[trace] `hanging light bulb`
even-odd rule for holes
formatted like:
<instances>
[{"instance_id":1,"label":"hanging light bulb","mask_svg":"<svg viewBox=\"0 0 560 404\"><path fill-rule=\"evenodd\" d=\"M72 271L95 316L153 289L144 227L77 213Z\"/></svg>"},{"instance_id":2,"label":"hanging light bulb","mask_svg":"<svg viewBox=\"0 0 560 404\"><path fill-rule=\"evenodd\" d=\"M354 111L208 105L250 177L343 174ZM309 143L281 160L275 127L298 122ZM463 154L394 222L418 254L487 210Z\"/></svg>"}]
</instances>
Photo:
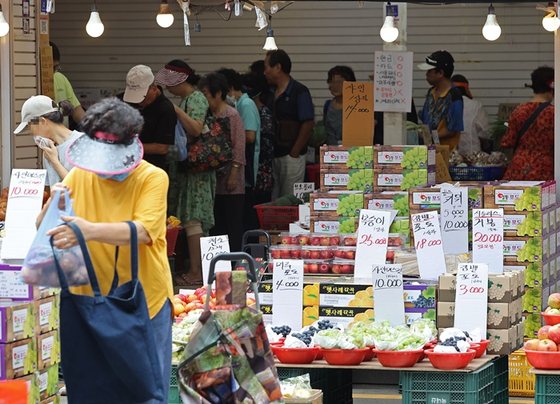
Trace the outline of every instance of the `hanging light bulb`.
<instances>
[{"instance_id":1,"label":"hanging light bulb","mask_svg":"<svg viewBox=\"0 0 560 404\"><path fill-rule=\"evenodd\" d=\"M388 43L392 43L397 39L399 35L399 31L395 24L395 23L390 2L386 5L387 14L382 27L380 30L380 35L383 41Z\"/></svg>"},{"instance_id":2,"label":"hanging light bulb","mask_svg":"<svg viewBox=\"0 0 560 404\"><path fill-rule=\"evenodd\" d=\"M558 17L556 9L554 2L548 2L548 7L545 9L550 12L542 18L542 24L544 29L550 32L556 31L560 26L560 20Z\"/></svg>"},{"instance_id":3,"label":"hanging light bulb","mask_svg":"<svg viewBox=\"0 0 560 404\"><path fill-rule=\"evenodd\" d=\"M500 37L501 33L501 28L498 24L493 5L491 4L488 9L488 13L486 22L482 30L482 33L485 39L489 41L495 41Z\"/></svg>"},{"instance_id":4,"label":"hanging light bulb","mask_svg":"<svg viewBox=\"0 0 560 404\"><path fill-rule=\"evenodd\" d=\"M267 29L267 36L263 50L277 50L278 48L275 42L275 40L272 27L272 17L273 16L269 15L269 23Z\"/></svg>"},{"instance_id":5,"label":"hanging light bulb","mask_svg":"<svg viewBox=\"0 0 560 404\"><path fill-rule=\"evenodd\" d=\"M0 37L2 37L8 34L9 30L9 25L5 18L3 14L2 9L1 2L0 4Z\"/></svg>"},{"instance_id":6,"label":"hanging light bulb","mask_svg":"<svg viewBox=\"0 0 560 404\"><path fill-rule=\"evenodd\" d=\"M168 28L173 24L174 20L174 16L171 12L170 7L167 0L162 0L161 2L159 11L156 17L156 21L159 26L163 28Z\"/></svg>"},{"instance_id":7,"label":"hanging light bulb","mask_svg":"<svg viewBox=\"0 0 560 404\"><path fill-rule=\"evenodd\" d=\"M96 38L102 35L104 31L104 26L100 18L97 5L94 0L92 6L90 18L86 26L86 31L89 36Z\"/></svg>"}]
</instances>

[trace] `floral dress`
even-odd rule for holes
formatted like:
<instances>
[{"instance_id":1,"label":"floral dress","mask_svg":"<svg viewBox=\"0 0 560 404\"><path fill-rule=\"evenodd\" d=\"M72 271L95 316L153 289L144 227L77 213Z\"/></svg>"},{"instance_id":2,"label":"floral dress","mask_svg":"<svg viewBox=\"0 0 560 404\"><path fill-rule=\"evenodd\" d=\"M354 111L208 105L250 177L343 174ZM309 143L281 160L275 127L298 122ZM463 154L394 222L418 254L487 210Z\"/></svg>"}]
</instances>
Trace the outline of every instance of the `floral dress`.
<instances>
[{"instance_id":1,"label":"floral dress","mask_svg":"<svg viewBox=\"0 0 560 404\"><path fill-rule=\"evenodd\" d=\"M183 224L191 220L196 220L200 221L204 235L208 237L210 228L214 227L214 213L213 209L214 205L216 186L216 175L215 171L196 173L192 173L181 169L181 163L171 164L169 172L170 182L168 196L168 205L169 213L179 218ZM199 91L193 91L186 99L181 102L180 107L193 119L205 122L206 116L208 109L208 102L205 96Z\"/></svg>"},{"instance_id":2,"label":"floral dress","mask_svg":"<svg viewBox=\"0 0 560 404\"><path fill-rule=\"evenodd\" d=\"M554 179L554 108L551 104L543 110L529 127L518 142L518 134L525 123L541 104L537 102L528 102L517 107L510 116L507 130L501 141L502 148L516 148L511 163L508 167L503 179L521 181L541 181Z\"/></svg>"},{"instance_id":3,"label":"floral dress","mask_svg":"<svg viewBox=\"0 0 560 404\"><path fill-rule=\"evenodd\" d=\"M272 171L272 163L274 156L275 133L273 116L270 110L265 106L263 106L260 111L261 127L261 140L258 171L255 189L255 193L260 194L265 194L272 193L274 182Z\"/></svg>"}]
</instances>

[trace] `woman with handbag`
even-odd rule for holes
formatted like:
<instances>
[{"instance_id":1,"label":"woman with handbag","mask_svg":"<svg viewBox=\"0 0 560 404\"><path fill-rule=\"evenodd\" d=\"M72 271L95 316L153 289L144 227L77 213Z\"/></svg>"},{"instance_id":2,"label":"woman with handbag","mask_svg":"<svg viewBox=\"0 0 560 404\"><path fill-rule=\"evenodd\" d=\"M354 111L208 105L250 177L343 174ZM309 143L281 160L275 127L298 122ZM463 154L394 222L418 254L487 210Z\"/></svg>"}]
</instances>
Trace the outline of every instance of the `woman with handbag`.
<instances>
[{"instance_id":1,"label":"woman with handbag","mask_svg":"<svg viewBox=\"0 0 560 404\"><path fill-rule=\"evenodd\" d=\"M554 180L554 107L550 104L554 97L554 69L543 65L532 72L531 77L534 96L532 100L517 107L510 116L507 130L501 141L502 148L516 148L513 157L503 178L505 180L528 181Z\"/></svg>"},{"instance_id":2,"label":"woman with handbag","mask_svg":"<svg viewBox=\"0 0 560 404\"><path fill-rule=\"evenodd\" d=\"M69 289L59 265L57 272L62 286L60 308L61 357L69 404L141 403L158 404L166 403L171 369L171 334L173 289L166 249L166 204L168 177L164 171L143 160L143 148L138 136L144 122L138 111L114 97L97 103L88 109L81 124L85 134L70 145L65 156L74 167L62 183L54 184L52 191L66 189L73 198L74 217L61 216L66 223L48 231L54 247L63 250L80 244L85 259L91 285ZM49 200L38 219L39 224L49 204Z\"/></svg>"},{"instance_id":3,"label":"woman with handbag","mask_svg":"<svg viewBox=\"0 0 560 404\"><path fill-rule=\"evenodd\" d=\"M175 275L174 283L180 286L191 286L202 285L202 265L200 243L201 237L209 235L209 231L214 225L214 202L216 186L216 171L207 171L195 172L191 171L181 162L171 162L170 167L170 187L168 195L169 214L173 215L180 219L183 227L186 232L189 255L189 267L187 271ZM155 79L157 83L164 85L171 94L181 97L181 102L175 109L179 121L187 133L188 142L196 142L202 134L208 108L208 102L206 98L196 87L200 78L188 64L181 60L172 60L156 74Z\"/></svg>"},{"instance_id":4,"label":"woman with handbag","mask_svg":"<svg viewBox=\"0 0 560 404\"><path fill-rule=\"evenodd\" d=\"M210 73L202 78L199 84L199 89L207 98L209 105L209 112L207 120L207 124L211 132L220 132L220 136L229 138L231 142L232 156L231 161L217 171L217 179L216 198L214 206L215 226L211 231L211 235L218 235L227 234L229 238L230 249L235 252L241 250L243 230L243 220L245 185L245 130L239 113L225 102L229 89L227 79L219 73Z\"/></svg>"}]
</instances>

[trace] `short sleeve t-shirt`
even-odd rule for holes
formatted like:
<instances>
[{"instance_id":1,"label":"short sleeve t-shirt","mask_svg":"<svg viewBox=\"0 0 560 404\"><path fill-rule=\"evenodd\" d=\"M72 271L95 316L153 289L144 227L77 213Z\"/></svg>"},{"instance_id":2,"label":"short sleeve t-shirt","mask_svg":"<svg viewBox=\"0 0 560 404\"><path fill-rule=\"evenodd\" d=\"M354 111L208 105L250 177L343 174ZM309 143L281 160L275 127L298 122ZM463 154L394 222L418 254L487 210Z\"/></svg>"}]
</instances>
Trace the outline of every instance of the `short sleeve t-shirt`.
<instances>
[{"instance_id":1,"label":"short sleeve t-shirt","mask_svg":"<svg viewBox=\"0 0 560 404\"><path fill-rule=\"evenodd\" d=\"M256 135L254 145L254 152L253 156L246 155L247 164L252 163L252 173L253 175L252 184L256 183L257 174L258 170L261 138L261 126L260 115L255 103L249 97L245 92L237 102L236 107L241 117L245 131L250 130L256 132ZM251 186L246 179L246 186Z\"/></svg>"},{"instance_id":2,"label":"short sleeve t-shirt","mask_svg":"<svg viewBox=\"0 0 560 404\"><path fill-rule=\"evenodd\" d=\"M54 86L54 101L58 103L65 100L69 101L75 108L81 105L75 94L71 84L67 78L63 74L59 72L55 72L53 76ZM63 123L67 128L69 125L69 121L68 117L64 117Z\"/></svg>"},{"instance_id":3,"label":"short sleeve t-shirt","mask_svg":"<svg viewBox=\"0 0 560 404\"><path fill-rule=\"evenodd\" d=\"M70 171L73 167L66 159L66 152L69 146L78 138L84 134L77 131L73 131L69 138L63 143L57 146L58 156L59 160L63 167ZM43 167L47 170L47 174L46 181L45 185L50 186L62 181L62 179L49 161L43 156Z\"/></svg>"},{"instance_id":4,"label":"short sleeve t-shirt","mask_svg":"<svg viewBox=\"0 0 560 404\"><path fill-rule=\"evenodd\" d=\"M180 103L179 107L186 112L188 116L195 120L204 122L208 111L209 105L207 100L203 93L197 90L193 92Z\"/></svg>"}]
</instances>

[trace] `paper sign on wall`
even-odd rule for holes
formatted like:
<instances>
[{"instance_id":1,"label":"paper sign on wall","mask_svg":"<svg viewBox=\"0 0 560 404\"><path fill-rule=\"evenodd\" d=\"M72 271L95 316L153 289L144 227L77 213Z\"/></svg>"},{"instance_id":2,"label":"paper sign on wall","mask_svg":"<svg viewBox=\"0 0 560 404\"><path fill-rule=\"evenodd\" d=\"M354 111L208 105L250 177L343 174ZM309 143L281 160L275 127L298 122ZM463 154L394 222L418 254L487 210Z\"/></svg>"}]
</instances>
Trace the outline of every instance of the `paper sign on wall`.
<instances>
[{"instance_id":1,"label":"paper sign on wall","mask_svg":"<svg viewBox=\"0 0 560 404\"><path fill-rule=\"evenodd\" d=\"M343 82L342 132L343 130L342 144L345 146L371 146L373 143L373 128L374 118L373 95L373 83L369 82Z\"/></svg>"},{"instance_id":2,"label":"paper sign on wall","mask_svg":"<svg viewBox=\"0 0 560 404\"><path fill-rule=\"evenodd\" d=\"M375 111L394 112L410 112L412 107L412 88L413 66L413 56L412 52L397 52L375 51L374 99L374 105Z\"/></svg>"},{"instance_id":3,"label":"paper sign on wall","mask_svg":"<svg viewBox=\"0 0 560 404\"><path fill-rule=\"evenodd\" d=\"M440 275L446 272L446 265L437 210L411 215L412 224L420 276L424 279L437 280Z\"/></svg>"},{"instance_id":4,"label":"paper sign on wall","mask_svg":"<svg viewBox=\"0 0 560 404\"><path fill-rule=\"evenodd\" d=\"M447 188L441 188L441 228L444 252L447 254L459 254L468 253L469 249L468 242L468 189L465 187L449 187Z\"/></svg>"},{"instance_id":5,"label":"paper sign on wall","mask_svg":"<svg viewBox=\"0 0 560 404\"><path fill-rule=\"evenodd\" d=\"M1 259L24 259L34 239L36 232L36 220L42 208L44 190L46 175L46 170L22 169L13 169L11 175L5 224L6 236L2 243Z\"/></svg>"},{"instance_id":6,"label":"paper sign on wall","mask_svg":"<svg viewBox=\"0 0 560 404\"><path fill-rule=\"evenodd\" d=\"M374 265L372 271L375 321L378 322L388 320L394 328L399 325L405 324L405 314L403 292L402 265L396 264Z\"/></svg>"},{"instance_id":7,"label":"paper sign on wall","mask_svg":"<svg viewBox=\"0 0 560 404\"><path fill-rule=\"evenodd\" d=\"M227 235L220 235L222 236L207 237L203 237L200 239L203 277L203 284L207 286L209 274L210 263L213 258L218 255L230 252L229 240ZM215 268L215 272L224 271L231 271L231 265L230 261L217 261Z\"/></svg>"},{"instance_id":8,"label":"paper sign on wall","mask_svg":"<svg viewBox=\"0 0 560 404\"><path fill-rule=\"evenodd\" d=\"M294 183L293 189L293 193L298 199L303 200L305 194L309 194L315 190L315 183L313 182L307 182L305 183Z\"/></svg>"},{"instance_id":9,"label":"paper sign on wall","mask_svg":"<svg viewBox=\"0 0 560 404\"><path fill-rule=\"evenodd\" d=\"M489 273L503 273L503 252L504 248L503 237L503 232L504 220L503 209L473 209L473 229L472 258L473 262L482 263L487 263Z\"/></svg>"},{"instance_id":10,"label":"paper sign on wall","mask_svg":"<svg viewBox=\"0 0 560 404\"><path fill-rule=\"evenodd\" d=\"M300 330L302 324L303 284L303 260L281 260L274 260L273 283L273 324L278 325L288 325L294 330Z\"/></svg>"},{"instance_id":11,"label":"paper sign on wall","mask_svg":"<svg viewBox=\"0 0 560 404\"><path fill-rule=\"evenodd\" d=\"M355 281L362 280L368 282L371 278L371 264L385 264L386 260L389 228L391 224L391 212L387 211L362 209L360 212L355 262L354 277Z\"/></svg>"},{"instance_id":12,"label":"paper sign on wall","mask_svg":"<svg viewBox=\"0 0 560 404\"><path fill-rule=\"evenodd\" d=\"M456 289L455 310L454 327L464 331L470 332L476 328L480 328L480 335L485 336L487 323L488 281L488 265L483 263L459 264L456 282Z\"/></svg>"}]
</instances>

